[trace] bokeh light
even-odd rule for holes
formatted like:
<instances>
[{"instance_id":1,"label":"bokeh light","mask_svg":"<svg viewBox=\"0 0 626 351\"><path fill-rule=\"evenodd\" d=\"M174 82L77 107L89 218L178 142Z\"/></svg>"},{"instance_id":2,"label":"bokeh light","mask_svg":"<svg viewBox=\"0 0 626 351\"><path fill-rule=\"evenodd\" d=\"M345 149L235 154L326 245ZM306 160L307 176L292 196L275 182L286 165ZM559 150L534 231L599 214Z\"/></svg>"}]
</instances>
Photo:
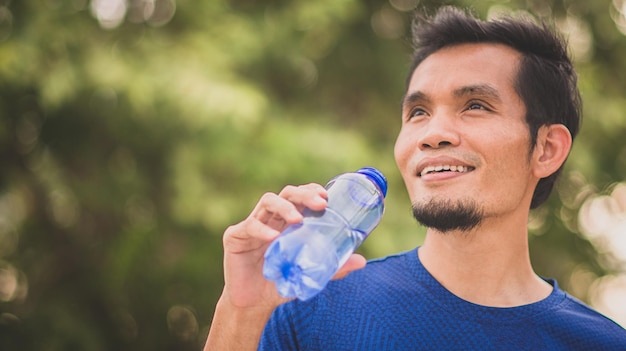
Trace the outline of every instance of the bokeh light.
<instances>
[{"instance_id":1,"label":"bokeh light","mask_svg":"<svg viewBox=\"0 0 626 351\"><path fill-rule=\"evenodd\" d=\"M93 15L99 22L102 27L108 29L114 28L120 25L123 21L127 11L127 4L126 0L92 0L91 5L91 11Z\"/></svg>"},{"instance_id":2,"label":"bokeh light","mask_svg":"<svg viewBox=\"0 0 626 351\"><path fill-rule=\"evenodd\" d=\"M176 4L175 0L91 0L91 5L90 7L92 15L97 19L102 27L106 29L112 29L117 27L123 23L126 18L133 23L147 23L153 26L162 26L168 23L173 17L176 11Z\"/></svg>"},{"instance_id":3,"label":"bokeh light","mask_svg":"<svg viewBox=\"0 0 626 351\"><path fill-rule=\"evenodd\" d=\"M613 0L613 2L610 11L611 16L618 30L622 33L626 35L626 0Z\"/></svg>"},{"instance_id":4,"label":"bokeh light","mask_svg":"<svg viewBox=\"0 0 626 351\"><path fill-rule=\"evenodd\" d=\"M373 30L380 38L393 39L401 37L406 31L405 17L400 13L394 9L388 6L383 6L381 9L373 14L371 20L371 25Z\"/></svg>"},{"instance_id":5,"label":"bokeh light","mask_svg":"<svg viewBox=\"0 0 626 351\"><path fill-rule=\"evenodd\" d=\"M175 305L170 308L167 314L167 324L170 331L172 333L182 340L192 340L197 337L199 330L199 325L196 316L192 309L187 306L179 305Z\"/></svg>"},{"instance_id":6,"label":"bokeh light","mask_svg":"<svg viewBox=\"0 0 626 351\"><path fill-rule=\"evenodd\" d=\"M0 261L0 302L23 301L26 297L28 289L27 282L24 274L12 265L4 261Z\"/></svg>"},{"instance_id":7,"label":"bokeh light","mask_svg":"<svg viewBox=\"0 0 626 351\"><path fill-rule=\"evenodd\" d=\"M594 244L600 253L606 253L613 269L623 273L617 275L604 277L594 283L591 287L590 292L592 304L601 311L615 319L619 323L626 326L626 308L616 308L616 306L625 306L623 302L626 295L626 183L618 183L613 186L609 195L597 195L589 197L583 204L580 210L578 219L581 232Z\"/></svg>"},{"instance_id":8,"label":"bokeh light","mask_svg":"<svg viewBox=\"0 0 626 351\"><path fill-rule=\"evenodd\" d=\"M556 22L560 31L566 36L571 53L574 60L579 62L588 61L591 57L593 53L593 38L588 23L573 15L569 14L564 18Z\"/></svg>"},{"instance_id":9,"label":"bokeh light","mask_svg":"<svg viewBox=\"0 0 626 351\"><path fill-rule=\"evenodd\" d=\"M13 16L11 12L7 7L0 3L0 42L6 40L11 34L13 27Z\"/></svg>"}]
</instances>

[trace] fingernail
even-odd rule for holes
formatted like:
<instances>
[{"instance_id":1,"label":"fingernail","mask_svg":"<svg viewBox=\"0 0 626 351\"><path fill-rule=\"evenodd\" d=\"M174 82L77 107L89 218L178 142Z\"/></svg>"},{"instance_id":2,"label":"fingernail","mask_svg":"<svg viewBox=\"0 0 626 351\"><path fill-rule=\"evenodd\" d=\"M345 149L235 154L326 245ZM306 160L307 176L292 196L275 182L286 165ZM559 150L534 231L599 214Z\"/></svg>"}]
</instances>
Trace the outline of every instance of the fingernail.
<instances>
[{"instance_id":1,"label":"fingernail","mask_svg":"<svg viewBox=\"0 0 626 351\"><path fill-rule=\"evenodd\" d=\"M290 212L290 216L295 219L298 218L302 217L302 215L299 211L295 210L293 210Z\"/></svg>"},{"instance_id":2,"label":"fingernail","mask_svg":"<svg viewBox=\"0 0 626 351\"><path fill-rule=\"evenodd\" d=\"M315 200L314 201L318 204L325 204L327 202L326 199L325 199L321 197L317 197L313 199Z\"/></svg>"}]
</instances>

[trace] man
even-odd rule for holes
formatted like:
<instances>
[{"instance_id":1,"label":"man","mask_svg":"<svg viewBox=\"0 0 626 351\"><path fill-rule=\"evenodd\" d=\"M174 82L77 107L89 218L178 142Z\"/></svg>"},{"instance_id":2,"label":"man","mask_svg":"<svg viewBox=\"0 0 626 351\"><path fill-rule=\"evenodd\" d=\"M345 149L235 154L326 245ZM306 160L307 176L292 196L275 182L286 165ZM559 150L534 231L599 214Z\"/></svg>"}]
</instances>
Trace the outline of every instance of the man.
<instances>
[{"instance_id":1,"label":"man","mask_svg":"<svg viewBox=\"0 0 626 351\"><path fill-rule=\"evenodd\" d=\"M277 294L274 285L262 277L263 253L269 242L288 224L300 222L302 208L324 209L326 192L321 185L288 186L279 194L265 194L247 219L227 229L224 236L225 287L217 306L205 350L384 350L626 350L626 330L560 290L555 281L538 278L530 263L527 241L527 225L530 209L539 206L548 196L568 154L580 120L580 104L575 75L563 42L546 28L518 18L483 22L459 10L444 7L432 18L422 21L414 30L416 51L402 107L402 127L395 146L395 158L411 199L415 218L428 228L424 244L417 249L371 262L363 270L364 258L354 254L337 275L338 279L310 301L288 301Z\"/></svg>"}]
</instances>

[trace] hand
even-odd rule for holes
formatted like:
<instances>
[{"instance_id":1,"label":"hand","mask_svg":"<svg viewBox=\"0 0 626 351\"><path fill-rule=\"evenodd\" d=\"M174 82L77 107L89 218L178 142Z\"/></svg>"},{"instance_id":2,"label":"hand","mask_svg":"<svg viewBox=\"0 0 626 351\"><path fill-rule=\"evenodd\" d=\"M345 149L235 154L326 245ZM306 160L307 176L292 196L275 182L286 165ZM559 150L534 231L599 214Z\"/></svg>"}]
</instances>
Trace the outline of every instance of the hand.
<instances>
[{"instance_id":1,"label":"hand","mask_svg":"<svg viewBox=\"0 0 626 351\"><path fill-rule=\"evenodd\" d=\"M249 216L243 221L228 228L224 235L224 263L225 285L223 297L228 299L229 303L238 308L263 308L272 309L289 300L279 295L273 282L266 280L262 274L264 254L270 242L278 236L288 225L301 222L303 218L301 212L306 208L316 211L325 209L327 202L327 193L325 188L318 184L310 184L301 186L287 186L279 194L267 193L263 195ZM365 266L365 258L355 254L344 265L334 277L341 278L350 272Z\"/></svg>"},{"instance_id":2,"label":"hand","mask_svg":"<svg viewBox=\"0 0 626 351\"><path fill-rule=\"evenodd\" d=\"M303 218L301 212L306 208L316 211L325 210L327 203L327 193L325 188L318 184L309 184L301 186L287 186L278 195L271 193L263 195L249 216L243 221L228 228L223 236L225 287L217 305L211 327L204 350L256 350L264 327L272 312L277 306L289 300L280 296L273 282L266 280L262 274L265 252L270 243L289 225L301 222ZM365 258L356 254L351 256L334 277L340 278L357 269L364 267L366 263Z\"/></svg>"}]
</instances>

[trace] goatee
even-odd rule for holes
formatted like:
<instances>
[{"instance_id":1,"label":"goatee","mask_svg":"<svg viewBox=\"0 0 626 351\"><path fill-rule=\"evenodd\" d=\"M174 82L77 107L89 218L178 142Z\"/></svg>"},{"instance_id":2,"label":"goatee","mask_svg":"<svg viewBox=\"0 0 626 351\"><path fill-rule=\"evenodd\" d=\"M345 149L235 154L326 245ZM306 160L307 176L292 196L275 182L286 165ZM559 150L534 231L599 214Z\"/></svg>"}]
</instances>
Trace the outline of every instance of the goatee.
<instances>
[{"instance_id":1,"label":"goatee","mask_svg":"<svg viewBox=\"0 0 626 351\"><path fill-rule=\"evenodd\" d=\"M418 222L425 226L444 233L455 230L468 231L477 227L481 222L483 218L483 212L475 202L468 200L462 201L440 200L431 199L424 204L413 204L413 215Z\"/></svg>"}]
</instances>

